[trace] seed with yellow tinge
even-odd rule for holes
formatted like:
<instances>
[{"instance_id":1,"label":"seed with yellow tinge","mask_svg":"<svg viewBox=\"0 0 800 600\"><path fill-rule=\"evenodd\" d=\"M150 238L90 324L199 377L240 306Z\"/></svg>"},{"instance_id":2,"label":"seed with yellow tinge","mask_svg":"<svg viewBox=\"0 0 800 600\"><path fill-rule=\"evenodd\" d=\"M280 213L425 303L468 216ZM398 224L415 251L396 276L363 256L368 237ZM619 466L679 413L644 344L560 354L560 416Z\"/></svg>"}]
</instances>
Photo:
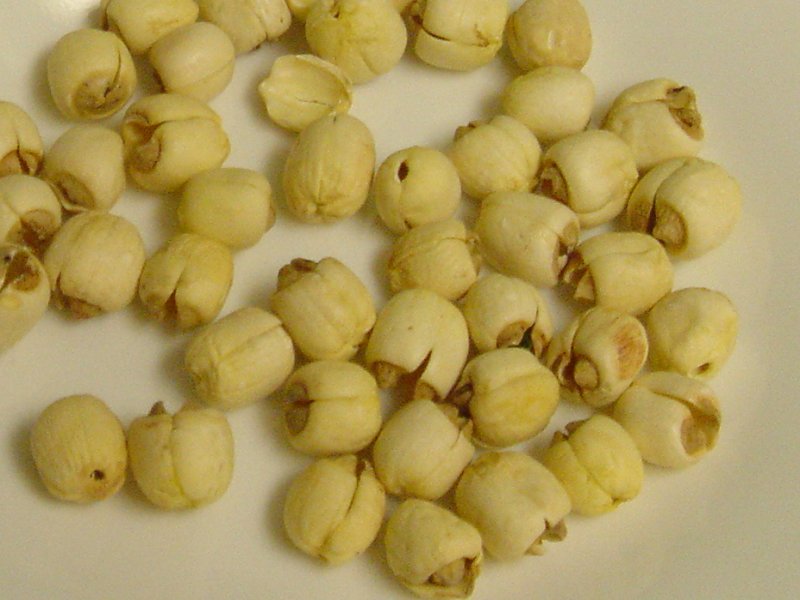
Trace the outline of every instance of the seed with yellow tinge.
<instances>
[{"instance_id":1,"label":"seed with yellow tinge","mask_svg":"<svg viewBox=\"0 0 800 600\"><path fill-rule=\"evenodd\" d=\"M50 404L38 417L31 431L30 446L36 468L47 490L55 497L63 500L84 503L105 499L118 491L125 479L127 460L125 433L119 420L102 400L90 395L83 394L64 397Z\"/></svg>"},{"instance_id":2,"label":"seed with yellow tinge","mask_svg":"<svg viewBox=\"0 0 800 600\"><path fill-rule=\"evenodd\" d=\"M243 54L252 51L265 42L275 40L287 31L291 23L291 13L285 0L197 0L201 18L218 26L230 37L237 54Z\"/></svg>"},{"instance_id":3,"label":"seed with yellow tinge","mask_svg":"<svg viewBox=\"0 0 800 600\"><path fill-rule=\"evenodd\" d=\"M36 125L29 115L19 105L6 101L0 101L0 177L13 174L22 174L35 175L39 169L43 155L43 144L40 134Z\"/></svg>"},{"instance_id":4,"label":"seed with yellow tinge","mask_svg":"<svg viewBox=\"0 0 800 600\"><path fill-rule=\"evenodd\" d=\"M55 193L47 183L34 176L21 174L13 174L0 177L0 242L6 242L28 246L36 252L42 251L62 223L62 208Z\"/></svg>"},{"instance_id":5,"label":"seed with yellow tinge","mask_svg":"<svg viewBox=\"0 0 800 600\"><path fill-rule=\"evenodd\" d=\"M592 516L609 512L621 504L636 497L640 491L644 477L642 457L634 441L622 426L611 418L601 414L596 414L588 419L567 425L566 432L556 432L550 446L545 452L541 462L560 480L570 497L573 510L578 514Z\"/></svg>"},{"instance_id":6,"label":"seed with yellow tinge","mask_svg":"<svg viewBox=\"0 0 800 600\"><path fill-rule=\"evenodd\" d=\"M119 35L134 56L144 54L159 39L171 31L197 20L199 9L194 0L102 0L100 24L102 28Z\"/></svg>"},{"instance_id":7,"label":"seed with yellow tinge","mask_svg":"<svg viewBox=\"0 0 800 600\"><path fill-rule=\"evenodd\" d=\"M233 475L234 459L234 442L231 429L224 414L216 409L186 404L174 415L169 414L160 402L154 405L149 414L133 421L128 430L127 443L132 474L139 488L149 501L162 509L176 509L195 508L218 500L227 490Z\"/></svg>"},{"instance_id":8,"label":"seed with yellow tinge","mask_svg":"<svg viewBox=\"0 0 800 600\"><path fill-rule=\"evenodd\" d=\"M29 248L12 244L0 243L0 353L8 349L25 336L38 322L46 310L50 299L50 287L48 278L43 266Z\"/></svg>"},{"instance_id":9,"label":"seed with yellow tinge","mask_svg":"<svg viewBox=\"0 0 800 600\"><path fill-rule=\"evenodd\" d=\"M471 594L481 570L483 558L481 535L475 527L449 510L429 501L418 499L407 499L400 504L388 520L384 541L389 568L399 581L416 595L425 598L466 598Z\"/></svg>"}]
</instances>

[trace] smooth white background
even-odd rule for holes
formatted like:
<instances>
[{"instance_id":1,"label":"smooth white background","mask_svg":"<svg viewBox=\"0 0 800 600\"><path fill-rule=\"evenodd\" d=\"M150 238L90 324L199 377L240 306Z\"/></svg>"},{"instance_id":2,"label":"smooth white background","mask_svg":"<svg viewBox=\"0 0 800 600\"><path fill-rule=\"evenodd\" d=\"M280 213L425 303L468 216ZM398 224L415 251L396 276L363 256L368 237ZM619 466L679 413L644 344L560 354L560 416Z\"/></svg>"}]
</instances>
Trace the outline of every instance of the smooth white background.
<instances>
[{"instance_id":1,"label":"smooth white background","mask_svg":"<svg viewBox=\"0 0 800 600\"><path fill-rule=\"evenodd\" d=\"M597 85L597 119L620 89L644 79L665 75L695 88L708 136L702 156L724 164L742 185L745 201L742 220L725 246L695 261L676 265L676 288L697 284L725 291L740 309L742 327L735 354L712 384L721 397L724 420L718 447L699 464L680 473L648 468L642 495L609 515L588 519L570 516L566 541L549 545L546 555L505 564L487 560L474 599L641 599L796 598L800 593L795 564L800 553L800 514L797 430L800 414L797 397L799 256L797 247L800 129L798 118L800 47L796 38L800 9L796 2L584 0L594 31L594 51L585 71ZM104 398L126 425L160 399L174 410L191 393L180 365L187 337L150 320L137 304L122 312L79 323L50 311L30 335L0 358L0 596L6 600L45 598L124 599L310 598L359 599L410 597L385 568L380 540L365 555L339 568L327 568L292 549L280 526L281 501L289 479L309 461L284 444L276 403L267 401L229 414L237 445L236 471L229 492L214 505L192 512L166 513L149 506L130 481L114 498L91 506L68 505L49 498L36 478L27 447L28 431L37 414L50 402L69 393L89 392ZM221 113L233 143L228 165L264 170L275 187L279 221L257 246L236 255L236 277L223 314L249 303L266 306L278 268L296 256L318 259L330 254L344 260L370 285L379 304L387 297L383 266L391 240L369 205L355 217L334 225L310 226L295 222L281 206L280 170L292 137L269 122L254 89L279 53L307 51L297 25L284 40L238 59L234 81L211 105ZM374 131L379 161L395 150L417 143L444 148L458 125L496 113L500 89L518 72L504 51L492 65L467 74L438 71L417 61L409 50L397 69L355 90L353 112ZM97 23L95 0L1 0L0 5L0 98L21 104L34 117L48 146L69 125L53 109L44 78L45 57L57 38L75 28ZM135 221L151 253L175 230L174 199L149 196L131 188L113 211ZM145 64L140 64L144 90L153 89ZM572 414L561 409L552 426L561 426ZM464 199L466 220L475 212L472 200ZM540 438L524 447L536 452L547 440Z\"/></svg>"}]
</instances>

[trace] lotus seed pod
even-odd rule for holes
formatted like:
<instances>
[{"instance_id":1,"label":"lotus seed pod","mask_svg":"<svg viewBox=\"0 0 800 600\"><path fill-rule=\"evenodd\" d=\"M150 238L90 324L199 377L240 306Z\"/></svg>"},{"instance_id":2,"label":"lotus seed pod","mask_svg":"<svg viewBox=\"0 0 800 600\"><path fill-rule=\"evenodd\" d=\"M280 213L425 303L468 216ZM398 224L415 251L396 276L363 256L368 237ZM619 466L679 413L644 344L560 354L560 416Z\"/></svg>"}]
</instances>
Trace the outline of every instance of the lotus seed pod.
<instances>
[{"instance_id":1,"label":"lotus seed pod","mask_svg":"<svg viewBox=\"0 0 800 600\"><path fill-rule=\"evenodd\" d=\"M120 36L132 54L137 55L145 54L156 41L173 30L196 21L199 10L195 0L101 0L101 27Z\"/></svg>"},{"instance_id":2,"label":"lotus seed pod","mask_svg":"<svg viewBox=\"0 0 800 600\"><path fill-rule=\"evenodd\" d=\"M617 310L601 307L594 307L577 316L570 324L552 339L545 356L545 362L552 370L567 393L574 399L595 407L601 407L612 403L623 393L637 376L647 360L648 342L644 327L635 317Z\"/></svg>"},{"instance_id":3,"label":"lotus seed pod","mask_svg":"<svg viewBox=\"0 0 800 600\"><path fill-rule=\"evenodd\" d=\"M122 217L103 212L87 211L72 217L57 231L44 255L43 263L47 272L56 306L68 311L75 318L87 318L122 309L134 299L145 258L145 253L143 241L136 227L130 222Z\"/></svg>"},{"instance_id":4,"label":"lotus seed pod","mask_svg":"<svg viewBox=\"0 0 800 600\"><path fill-rule=\"evenodd\" d=\"M447 152L458 171L464 193L480 201L493 192L510 191L530 191L535 185L541 157L541 148L535 136L524 124L507 115L497 115L487 122L476 121L457 129L453 142Z\"/></svg>"},{"instance_id":5,"label":"lotus seed pod","mask_svg":"<svg viewBox=\"0 0 800 600\"><path fill-rule=\"evenodd\" d=\"M525 124L534 134L541 144L549 145L561 139L584 130L589 123L594 106L595 94L594 84L585 74L574 68L553 65L537 68L513 79L503 91L501 100L503 112Z\"/></svg>"},{"instance_id":6,"label":"lotus seed pod","mask_svg":"<svg viewBox=\"0 0 800 600\"><path fill-rule=\"evenodd\" d=\"M155 192L171 192L176 190L193 176L204 171L220 167L230 152L230 144L219 115L204 103L193 98L177 94L158 94L140 99L129 108L123 120L121 132L125 148L128 173L137 184L144 189Z\"/></svg>"},{"instance_id":7,"label":"lotus seed pod","mask_svg":"<svg viewBox=\"0 0 800 600\"><path fill-rule=\"evenodd\" d=\"M562 541L566 535L566 526L564 520L571 510L571 503L565 488L552 473L540 463L526 454L519 452L486 452L466 468L456 487L455 494L456 511L458 515L475 526L480 532L484 547L489 555L500 560L511 560L527 555L537 555L544 554L544 541Z\"/></svg>"},{"instance_id":8,"label":"lotus seed pod","mask_svg":"<svg viewBox=\"0 0 800 600\"><path fill-rule=\"evenodd\" d=\"M305 453L319 456L354 453L363 449L371 443L380 430L382 420L381 405L377 385L373 376L361 366L351 362L332 360L307 363L295 371L286 382L284 401L284 423L289 442L293 448Z\"/></svg>"},{"instance_id":9,"label":"lotus seed pod","mask_svg":"<svg viewBox=\"0 0 800 600\"><path fill-rule=\"evenodd\" d=\"M235 250L254 246L275 223L275 212L271 185L263 174L249 169L235 168L217 168L198 173L189 179L183 187L177 209L178 223L182 230L202 235L220 242Z\"/></svg>"},{"instance_id":10,"label":"lotus seed pod","mask_svg":"<svg viewBox=\"0 0 800 600\"><path fill-rule=\"evenodd\" d=\"M586 420L568 424L565 432L556 432L550 447L545 452L542 462L560 481L569 495L574 512L587 516L593 516L609 512L621 504L636 497L641 490L644 474L642 458L633 440L623 427L611 418L601 414L597 414Z\"/></svg>"},{"instance_id":11,"label":"lotus seed pod","mask_svg":"<svg viewBox=\"0 0 800 600\"><path fill-rule=\"evenodd\" d=\"M672 265L662 245L651 236L636 232L607 232L586 239L575 248L561 274L561 279L575 288L574 295L576 299L638 315L648 310L672 289L673 271Z\"/></svg>"},{"instance_id":12,"label":"lotus seed pod","mask_svg":"<svg viewBox=\"0 0 800 600\"><path fill-rule=\"evenodd\" d=\"M127 445L132 474L139 488L149 501L160 508L173 510L195 508L215 502L225 494L232 479L234 464L234 440L230 426L224 414L218 410L186 403L175 415L168 414L161 402L155 404L148 415L135 419L128 428Z\"/></svg>"},{"instance_id":13,"label":"lotus seed pod","mask_svg":"<svg viewBox=\"0 0 800 600\"><path fill-rule=\"evenodd\" d=\"M638 83L624 90L615 99L604 119L603 128L618 134L632 148L639 172L644 172L661 162L673 158L696 156L701 149L704 136L701 115L698 110L694 90L668 79L660 78Z\"/></svg>"},{"instance_id":14,"label":"lotus seed pod","mask_svg":"<svg viewBox=\"0 0 800 600\"><path fill-rule=\"evenodd\" d=\"M42 178L49 182L66 211L77 212L92 210L106 211L113 207L121 196L125 188L126 182L123 141L117 132L97 124L82 124L70 128L59 137L50 148L44 162Z\"/></svg>"},{"instance_id":15,"label":"lotus seed pod","mask_svg":"<svg viewBox=\"0 0 800 600\"><path fill-rule=\"evenodd\" d=\"M471 339L480 353L504 347L519 346L528 349L536 356L541 358L553 334L553 323L549 308L535 287L522 280L497 273L492 273L478 280L467 292L462 308L468 327Z\"/></svg>"},{"instance_id":16,"label":"lotus seed pod","mask_svg":"<svg viewBox=\"0 0 800 600\"><path fill-rule=\"evenodd\" d=\"M30 447L37 471L48 492L58 499L80 503L86 503L104 499L116 493L122 485L126 475L127 457L125 433L119 420L102 400L90 395L72 395L57 400L45 408L34 423L30 436Z\"/></svg>"},{"instance_id":17,"label":"lotus seed pod","mask_svg":"<svg viewBox=\"0 0 800 600\"><path fill-rule=\"evenodd\" d=\"M136 69L129 51L121 39L112 33L95 29L81 29L68 33L59 39L47 57L47 79L54 104L65 117L72 119L103 119L119 111L129 100L137 84Z\"/></svg>"},{"instance_id":18,"label":"lotus seed pod","mask_svg":"<svg viewBox=\"0 0 800 600\"><path fill-rule=\"evenodd\" d=\"M634 230L649 233L661 242L669 253L676 258L692 258L700 256L721 245L728 237L740 218L742 199L741 189L735 179L717 164L697 158L679 158L659 163L644 175L632 191L628 202L626 215L629 226Z\"/></svg>"},{"instance_id":19,"label":"lotus seed pod","mask_svg":"<svg viewBox=\"0 0 800 600\"><path fill-rule=\"evenodd\" d=\"M558 141L547 150L543 157L538 191L567 205L577 214L582 228L587 229L610 221L623 211L631 191L638 180L638 173L633 154L625 142L615 135L603 130L591 130L573 134Z\"/></svg>"},{"instance_id":20,"label":"lotus seed pod","mask_svg":"<svg viewBox=\"0 0 800 600\"><path fill-rule=\"evenodd\" d=\"M481 253L488 264L503 274L519 278L537 287L553 287L558 283L560 275L578 242L580 225L578 217L571 208L547 197L527 192L498 192L483 199L474 228L478 236Z\"/></svg>"},{"instance_id":21,"label":"lotus seed pod","mask_svg":"<svg viewBox=\"0 0 800 600\"><path fill-rule=\"evenodd\" d=\"M213 23L198 21L178 28L163 36L153 44L148 52L148 60L154 69L163 92L184 94L202 101L209 101L221 93L232 80L236 53L232 41L224 31Z\"/></svg>"},{"instance_id":22,"label":"lotus seed pod","mask_svg":"<svg viewBox=\"0 0 800 600\"><path fill-rule=\"evenodd\" d=\"M458 172L450 159L443 153L432 148L417 146L413 146L396 152L387 157L377 170L373 184L373 195L377 211L381 219L393 233L402 234L414 227L437 221L443 221L453 216L459 205L461 198L461 184Z\"/></svg>"},{"instance_id":23,"label":"lotus seed pod","mask_svg":"<svg viewBox=\"0 0 800 600\"><path fill-rule=\"evenodd\" d=\"M354 356L364 342L376 319L376 313L370 292L357 276L344 264L332 257L327 257L318 262L300 258L293 260L279 270L277 290L270 298L271 308L280 318L299 350L308 358L315 360L345 360Z\"/></svg>"},{"instance_id":24,"label":"lotus seed pod","mask_svg":"<svg viewBox=\"0 0 800 600\"><path fill-rule=\"evenodd\" d=\"M438 404L426 399L417 399L406 403L388 418L375 441L372 452L376 473L388 493L400 496L411 496L433 500L442 496L451 488L474 455L474 447L470 440L472 426L469 420L461 417L453 406Z\"/></svg>"},{"instance_id":25,"label":"lotus seed pod","mask_svg":"<svg viewBox=\"0 0 800 600\"><path fill-rule=\"evenodd\" d=\"M197 0L201 18L215 24L226 33L231 40L237 54L243 54L253 50L265 42L275 40L287 31L291 23L291 14L285 0Z\"/></svg>"},{"instance_id":26,"label":"lotus seed pod","mask_svg":"<svg viewBox=\"0 0 800 600\"><path fill-rule=\"evenodd\" d=\"M29 248L12 244L0 243L0 354L11 347L26 335L41 318L47 308L50 297L50 287L47 275L43 266Z\"/></svg>"},{"instance_id":27,"label":"lotus seed pod","mask_svg":"<svg viewBox=\"0 0 800 600\"><path fill-rule=\"evenodd\" d=\"M295 132L300 132L316 120L329 115L346 113L350 108L352 101L352 82L337 65L310 54L280 56L273 63L269 74L258 86L258 92L271 119L280 126Z\"/></svg>"},{"instance_id":28,"label":"lotus seed pod","mask_svg":"<svg viewBox=\"0 0 800 600\"><path fill-rule=\"evenodd\" d=\"M389 568L399 581L416 595L425 598L465 598L471 595L477 578L481 571L483 557L481 535L475 527L448 510L429 501L417 499L407 499L401 503L388 520L384 541Z\"/></svg>"},{"instance_id":29,"label":"lotus seed pod","mask_svg":"<svg viewBox=\"0 0 800 600\"><path fill-rule=\"evenodd\" d=\"M416 56L426 63L439 68L461 71L473 70L489 63L496 55L503 43L503 34L509 9L507 0L415 0L410 7L411 22L415 32L414 49Z\"/></svg>"},{"instance_id":30,"label":"lotus seed pod","mask_svg":"<svg viewBox=\"0 0 800 600\"><path fill-rule=\"evenodd\" d=\"M444 399L448 395L466 362L469 348L469 335L465 319L457 307L434 292L421 288L415 288L400 292L393 296L379 312L365 351L366 366L376 377L379 387L384 388L397 386L402 376L415 375L413 398Z\"/></svg>"},{"instance_id":31,"label":"lotus seed pod","mask_svg":"<svg viewBox=\"0 0 800 600\"><path fill-rule=\"evenodd\" d=\"M695 463L716 445L721 419L719 402L715 393L704 383L677 373L660 371L650 373L639 378L628 388L614 405L613 416L632 437L646 462L666 468L681 468Z\"/></svg>"},{"instance_id":32,"label":"lotus seed pod","mask_svg":"<svg viewBox=\"0 0 800 600\"><path fill-rule=\"evenodd\" d=\"M584 6L579 0L526 0L509 17L507 28L507 38L509 50L518 66L526 71L540 67L554 65L582 69L590 57L593 42L590 22Z\"/></svg>"},{"instance_id":33,"label":"lotus seed pod","mask_svg":"<svg viewBox=\"0 0 800 600\"><path fill-rule=\"evenodd\" d=\"M330 222L355 214L366 201L371 183L375 161L375 146L372 134L363 122L347 114L341 114L321 118L311 124L296 137L286 160L283 173L283 188L288 209L300 220L308 222Z\"/></svg>"},{"instance_id":34,"label":"lotus seed pod","mask_svg":"<svg viewBox=\"0 0 800 600\"><path fill-rule=\"evenodd\" d=\"M737 339L739 319L737 311L730 299L723 293L705 288L691 287L675 291L665 296L650 310L645 319L645 324L651 347L651 364L655 369L674 371L684 375L704 380L712 377L718 373L732 353Z\"/></svg>"},{"instance_id":35,"label":"lotus seed pod","mask_svg":"<svg viewBox=\"0 0 800 600\"><path fill-rule=\"evenodd\" d=\"M467 230L463 222L455 219L449 219L418 226L410 230L395 241L388 263L388 275L390 286L393 292L411 288L424 288L432 290L448 300L459 300L477 279L482 261L477 245L476 236Z\"/></svg>"},{"instance_id":36,"label":"lotus seed pod","mask_svg":"<svg viewBox=\"0 0 800 600\"><path fill-rule=\"evenodd\" d=\"M380 483L376 478L369 463L351 454L336 457L319 459L304 470L291 482L285 500L283 515L284 528L289 538L295 546L307 554L319 558L332 565L341 564L364 552L377 537L385 512L385 493Z\"/></svg>"},{"instance_id":37,"label":"lotus seed pod","mask_svg":"<svg viewBox=\"0 0 800 600\"><path fill-rule=\"evenodd\" d=\"M62 223L62 209L55 192L47 183L31 175L13 174L0 177L0 243L5 242L27 246L39 253L47 244Z\"/></svg>"},{"instance_id":38,"label":"lotus seed pod","mask_svg":"<svg viewBox=\"0 0 800 600\"><path fill-rule=\"evenodd\" d=\"M183 330L211 322L220 312L232 284L234 264L231 252L224 244L197 234L183 233L173 237L161 248L145 261L139 283L139 297L150 314L160 320L171 319Z\"/></svg>"},{"instance_id":39,"label":"lotus seed pod","mask_svg":"<svg viewBox=\"0 0 800 600\"><path fill-rule=\"evenodd\" d=\"M402 18L390 0L319 0L311 5L305 20L305 35L312 52L318 56L340 67L353 83L363 83L389 71L399 62L405 50L407 42L407 31Z\"/></svg>"},{"instance_id":40,"label":"lotus seed pod","mask_svg":"<svg viewBox=\"0 0 800 600\"><path fill-rule=\"evenodd\" d=\"M195 393L199 398L210 406L224 410L234 409L262 400L281 387L293 370L295 362L294 348L291 339L282 326L281 321L271 313L255 307L244 307L233 312L201 329L189 342L184 357L184 366L190 375Z\"/></svg>"},{"instance_id":41,"label":"lotus seed pod","mask_svg":"<svg viewBox=\"0 0 800 600\"><path fill-rule=\"evenodd\" d=\"M539 362L533 354L523 348L502 348L480 354L468 362L449 400L458 407L461 414L468 415L473 424L472 438L478 443L488 448L501 448L508 447L532 438L547 426L558 405L559 399L559 382L550 370Z\"/></svg>"},{"instance_id":42,"label":"lotus seed pod","mask_svg":"<svg viewBox=\"0 0 800 600\"><path fill-rule=\"evenodd\" d=\"M36 175L43 157L43 144L37 126L28 114L21 108L12 102L0 101L0 177L15 174Z\"/></svg>"}]
</instances>

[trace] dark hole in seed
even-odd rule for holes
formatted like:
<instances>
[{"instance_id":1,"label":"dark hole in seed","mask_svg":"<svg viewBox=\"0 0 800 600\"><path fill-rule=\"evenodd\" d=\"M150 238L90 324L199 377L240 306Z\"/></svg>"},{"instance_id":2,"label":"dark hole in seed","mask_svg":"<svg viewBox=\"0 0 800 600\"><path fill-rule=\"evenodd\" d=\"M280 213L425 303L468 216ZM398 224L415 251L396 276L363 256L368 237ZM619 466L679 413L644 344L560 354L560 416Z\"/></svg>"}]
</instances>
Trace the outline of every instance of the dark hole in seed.
<instances>
[{"instance_id":1,"label":"dark hole in seed","mask_svg":"<svg viewBox=\"0 0 800 600\"><path fill-rule=\"evenodd\" d=\"M90 476L93 480L97 481L101 481L105 479L105 473L101 470L93 470Z\"/></svg>"},{"instance_id":2,"label":"dark hole in seed","mask_svg":"<svg viewBox=\"0 0 800 600\"><path fill-rule=\"evenodd\" d=\"M707 362L706 362L697 367L696 372L698 374L702 374L706 372L711 368L711 364Z\"/></svg>"},{"instance_id":3,"label":"dark hole in seed","mask_svg":"<svg viewBox=\"0 0 800 600\"><path fill-rule=\"evenodd\" d=\"M399 181L404 181L407 176L409 172L409 168L405 160L399 164L397 175Z\"/></svg>"}]
</instances>

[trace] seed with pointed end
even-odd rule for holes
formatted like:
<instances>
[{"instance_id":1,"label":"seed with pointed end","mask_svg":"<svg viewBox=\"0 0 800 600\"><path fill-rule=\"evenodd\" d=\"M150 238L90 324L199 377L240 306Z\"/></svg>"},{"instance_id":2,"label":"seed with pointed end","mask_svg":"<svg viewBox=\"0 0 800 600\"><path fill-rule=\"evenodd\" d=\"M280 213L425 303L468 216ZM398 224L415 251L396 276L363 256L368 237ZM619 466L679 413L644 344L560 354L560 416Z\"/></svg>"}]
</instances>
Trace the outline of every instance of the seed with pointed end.
<instances>
[{"instance_id":1,"label":"seed with pointed end","mask_svg":"<svg viewBox=\"0 0 800 600\"><path fill-rule=\"evenodd\" d=\"M691 287L675 291L667 295L654 305L646 317L645 324L651 347L651 364L657 369L674 371L698 379L709 379L718 373L732 353L737 339L739 318L735 307L729 298L721 292L705 288Z\"/></svg>"},{"instance_id":2,"label":"seed with pointed end","mask_svg":"<svg viewBox=\"0 0 800 600\"><path fill-rule=\"evenodd\" d=\"M480 532L486 552L495 558L505 560L544 553L543 541L561 541L566 535L565 518L571 510L571 503L567 492L555 476L539 462L522 452L487 452L479 457L465 469L456 487L455 494L456 514L474 525Z\"/></svg>"},{"instance_id":3,"label":"seed with pointed end","mask_svg":"<svg viewBox=\"0 0 800 600\"><path fill-rule=\"evenodd\" d=\"M162 509L180 509L195 508L212 503L224 495L232 479L234 463L234 441L230 426L224 414L218 410L187 403L174 415L169 414L160 402L155 404L148 415L134 420L128 429L127 442L132 474L139 488L149 501Z\"/></svg>"},{"instance_id":4,"label":"seed with pointed end","mask_svg":"<svg viewBox=\"0 0 800 600\"><path fill-rule=\"evenodd\" d=\"M6 101L0 101L0 177L15 174L22 174L35 175L39 168L43 155L43 144L37 126L26 112L16 104Z\"/></svg>"},{"instance_id":5,"label":"seed with pointed end","mask_svg":"<svg viewBox=\"0 0 800 600\"><path fill-rule=\"evenodd\" d=\"M377 537L385 512L385 493L380 483L376 478L369 462L349 454L336 457L319 459L304 470L291 482L284 502L283 519L285 531L294 545L307 554L319 558L332 565L344 563L365 551Z\"/></svg>"},{"instance_id":6,"label":"seed with pointed end","mask_svg":"<svg viewBox=\"0 0 800 600\"><path fill-rule=\"evenodd\" d=\"M613 416L631 435L646 462L668 468L681 468L695 463L716 445L721 419L719 402L715 393L706 385L696 380L677 373L658 371L640 377L622 395L614 406Z\"/></svg>"},{"instance_id":7,"label":"seed with pointed end","mask_svg":"<svg viewBox=\"0 0 800 600\"><path fill-rule=\"evenodd\" d=\"M41 318L47 308L50 297L50 285L45 269L30 249L12 244L0 243L0 353L11 347L29 332Z\"/></svg>"},{"instance_id":8,"label":"seed with pointed end","mask_svg":"<svg viewBox=\"0 0 800 600\"><path fill-rule=\"evenodd\" d=\"M136 70L130 52L120 38L110 32L87 28L70 32L59 39L47 57L47 77L52 99L60 112L69 119L103 119L119 111L130 98L137 84Z\"/></svg>"},{"instance_id":9,"label":"seed with pointed end","mask_svg":"<svg viewBox=\"0 0 800 600\"><path fill-rule=\"evenodd\" d=\"M392 572L400 582L418 596L426 598L466 598L472 593L476 580L480 573L483 557L481 535L475 527L452 512L429 501L417 499L407 499L401 503L391 516L387 524L384 542L387 563Z\"/></svg>"},{"instance_id":10,"label":"seed with pointed end","mask_svg":"<svg viewBox=\"0 0 800 600\"><path fill-rule=\"evenodd\" d=\"M661 162L672 158L696 156L701 148L704 136L701 117L697 108L695 92L690 88L663 77L638 83L622 91L613 102L603 122L603 128L618 134L632 148L639 172L644 172Z\"/></svg>"},{"instance_id":11,"label":"seed with pointed end","mask_svg":"<svg viewBox=\"0 0 800 600\"><path fill-rule=\"evenodd\" d=\"M38 474L50 494L62 500L84 503L105 499L118 491L125 479L127 460L125 433L119 420L102 400L90 395L72 395L57 400L44 409L35 422L30 435L30 447Z\"/></svg>"},{"instance_id":12,"label":"seed with pointed end","mask_svg":"<svg viewBox=\"0 0 800 600\"><path fill-rule=\"evenodd\" d=\"M637 496L643 483L644 473L642 458L634 441L622 426L611 418L601 414L596 414L588 419L568 425L566 433L556 432L550 447L545 452L542 462L560 481L569 495L573 510L578 514L592 516L608 512Z\"/></svg>"}]
</instances>

